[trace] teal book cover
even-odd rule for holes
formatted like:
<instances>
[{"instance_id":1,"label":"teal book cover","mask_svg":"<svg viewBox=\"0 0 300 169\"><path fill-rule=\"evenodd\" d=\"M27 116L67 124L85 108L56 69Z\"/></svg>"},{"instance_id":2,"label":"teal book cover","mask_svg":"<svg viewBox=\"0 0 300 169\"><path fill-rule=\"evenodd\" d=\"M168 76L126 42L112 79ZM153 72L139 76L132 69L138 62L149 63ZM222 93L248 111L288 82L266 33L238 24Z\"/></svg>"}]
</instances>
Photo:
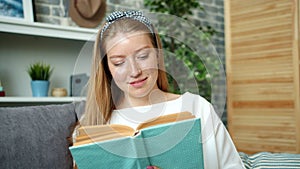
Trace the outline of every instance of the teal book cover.
<instances>
[{"instance_id":1,"label":"teal book cover","mask_svg":"<svg viewBox=\"0 0 300 169\"><path fill-rule=\"evenodd\" d=\"M92 143L69 147L76 164L79 169L104 169L108 168L113 169L146 169L147 166L152 165L158 166L162 169L195 169L193 168L204 169L202 142L201 137L201 123L199 118L158 125L150 127L140 130L136 136L120 138L112 140Z\"/></svg>"}]
</instances>

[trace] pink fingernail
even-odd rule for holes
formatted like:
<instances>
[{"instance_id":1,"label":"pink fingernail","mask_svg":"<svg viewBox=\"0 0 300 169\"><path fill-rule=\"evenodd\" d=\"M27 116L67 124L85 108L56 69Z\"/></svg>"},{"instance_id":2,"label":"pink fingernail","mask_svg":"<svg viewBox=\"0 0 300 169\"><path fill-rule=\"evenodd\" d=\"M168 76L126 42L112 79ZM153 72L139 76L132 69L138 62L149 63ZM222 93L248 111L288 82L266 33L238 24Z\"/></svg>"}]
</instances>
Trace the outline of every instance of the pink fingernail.
<instances>
[{"instance_id":1,"label":"pink fingernail","mask_svg":"<svg viewBox=\"0 0 300 169\"><path fill-rule=\"evenodd\" d=\"M154 167L152 166L147 166L147 169L154 169Z\"/></svg>"}]
</instances>

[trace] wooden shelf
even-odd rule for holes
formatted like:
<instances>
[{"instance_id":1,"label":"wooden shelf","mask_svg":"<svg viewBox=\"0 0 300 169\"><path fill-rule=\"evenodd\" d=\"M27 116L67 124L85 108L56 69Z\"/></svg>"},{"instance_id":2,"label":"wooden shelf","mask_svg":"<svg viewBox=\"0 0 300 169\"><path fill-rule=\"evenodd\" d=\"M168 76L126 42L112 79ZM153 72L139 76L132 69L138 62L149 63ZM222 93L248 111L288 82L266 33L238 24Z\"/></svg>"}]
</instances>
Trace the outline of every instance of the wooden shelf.
<instances>
[{"instance_id":1,"label":"wooden shelf","mask_svg":"<svg viewBox=\"0 0 300 169\"><path fill-rule=\"evenodd\" d=\"M0 18L0 32L3 32L21 34L39 36L58 38L68 39L75 40L94 41L95 37L96 37L97 29L93 29L76 27L66 26L54 25L45 23L31 22L20 20L14 19Z\"/></svg>"}]
</instances>

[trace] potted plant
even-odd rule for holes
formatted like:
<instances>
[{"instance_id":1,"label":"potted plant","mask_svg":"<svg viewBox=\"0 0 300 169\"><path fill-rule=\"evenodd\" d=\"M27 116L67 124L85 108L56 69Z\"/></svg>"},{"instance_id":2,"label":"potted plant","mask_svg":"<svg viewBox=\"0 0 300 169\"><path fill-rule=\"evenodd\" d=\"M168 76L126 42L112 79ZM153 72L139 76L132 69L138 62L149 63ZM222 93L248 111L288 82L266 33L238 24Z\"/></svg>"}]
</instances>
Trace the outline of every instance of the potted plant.
<instances>
[{"instance_id":1,"label":"potted plant","mask_svg":"<svg viewBox=\"0 0 300 169\"><path fill-rule=\"evenodd\" d=\"M49 64L45 64L40 62L36 62L36 63L30 65L28 69L27 70L28 73L31 78L31 85L32 93L33 97L43 97L48 96L49 87L50 81L49 83L49 79L52 73L53 69Z\"/></svg>"},{"instance_id":2,"label":"potted plant","mask_svg":"<svg viewBox=\"0 0 300 169\"><path fill-rule=\"evenodd\" d=\"M159 19L156 26L161 28L159 31L160 36L164 50L169 51L175 55L169 55L165 52L165 60L166 70L173 69L173 74L177 76L176 79L183 79L182 82L185 82L191 80L195 80L198 86L194 87L196 86L189 86L184 83L179 83L168 74L168 78L170 83L170 91L177 93L184 93L185 90L181 91L181 89L191 90L197 93L204 97L211 102L211 80L214 75L213 72L207 72L207 66L217 69L219 64L209 56L207 56L211 53L202 53L203 56L201 58L190 48L186 44L188 43L178 41L177 39L171 36L166 35L165 31L166 32L170 31L170 27L172 30L172 35L176 35L181 36L182 34L181 30L179 29L172 28L172 26L168 26L165 28L160 25L176 25L176 21L173 20L168 17L163 17ZM155 12L173 15L184 19L188 21L192 22L191 19L193 14L193 10L197 9L201 11L205 12L205 10L198 0L175 0L171 1L161 0L144 0L145 7L147 7L151 12ZM199 40L203 42L203 44L217 32L210 26L200 26L202 25L196 27L204 34L199 35L195 35L192 31L186 30L184 31L187 33L194 36L199 36ZM182 68L179 66L174 66L181 62L178 61L183 61L187 66L189 70L193 70L188 74L181 74ZM188 37L185 41L189 41ZM196 42L190 42L191 44ZM206 66L204 63L205 60Z\"/></svg>"}]
</instances>

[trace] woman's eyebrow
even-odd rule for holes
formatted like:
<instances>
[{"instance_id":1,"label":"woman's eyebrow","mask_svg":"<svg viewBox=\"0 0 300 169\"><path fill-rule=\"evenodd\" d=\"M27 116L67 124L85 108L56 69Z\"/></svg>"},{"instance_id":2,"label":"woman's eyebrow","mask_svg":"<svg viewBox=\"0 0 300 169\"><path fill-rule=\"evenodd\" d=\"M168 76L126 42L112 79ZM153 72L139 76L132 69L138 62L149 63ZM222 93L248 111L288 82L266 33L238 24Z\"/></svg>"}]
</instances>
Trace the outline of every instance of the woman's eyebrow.
<instances>
[{"instance_id":1,"label":"woman's eyebrow","mask_svg":"<svg viewBox=\"0 0 300 169\"><path fill-rule=\"evenodd\" d=\"M107 57L110 59L112 59L125 58L127 56L121 55L113 55L111 56Z\"/></svg>"},{"instance_id":2,"label":"woman's eyebrow","mask_svg":"<svg viewBox=\"0 0 300 169\"><path fill-rule=\"evenodd\" d=\"M142 47L141 48L136 50L134 53L136 54L146 49L152 48L148 45Z\"/></svg>"},{"instance_id":3,"label":"woman's eyebrow","mask_svg":"<svg viewBox=\"0 0 300 169\"><path fill-rule=\"evenodd\" d=\"M151 46L147 45L144 46L134 51L134 55L135 55L146 49L153 48ZM127 57L125 55L121 54L114 54L116 55L111 55L107 57L110 59L118 58L122 58Z\"/></svg>"}]
</instances>

